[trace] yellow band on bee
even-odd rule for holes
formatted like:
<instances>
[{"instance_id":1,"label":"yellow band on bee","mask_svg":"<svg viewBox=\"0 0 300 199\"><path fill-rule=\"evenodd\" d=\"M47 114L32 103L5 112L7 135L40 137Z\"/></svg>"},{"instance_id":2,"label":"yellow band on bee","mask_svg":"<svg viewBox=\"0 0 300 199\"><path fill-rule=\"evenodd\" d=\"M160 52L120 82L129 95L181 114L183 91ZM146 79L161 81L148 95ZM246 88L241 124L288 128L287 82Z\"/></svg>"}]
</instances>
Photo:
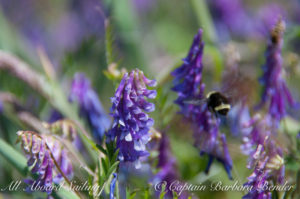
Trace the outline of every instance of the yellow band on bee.
<instances>
[{"instance_id":1,"label":"yellow band on bee","mask_svg":"<svg viewBox=\"0 0 300 199\"><path fill-rule=\"evenodd\" d=\"M214 111L219 111L223 109L230 109L231 107L231 105L229 104L222 104L214 108L216 110Z\"/></svg>"},{"instance_id":2,"label":"yellow band on bee","mask_svg":"<svg viewBox=\"0 0 300 199\"><path fill-rule=\"evenodd\" d=\"M211 92L207 93L206 98L208 98L213 94L218 92L216 91L209 91Z\"/></svg>"}]
</instances>

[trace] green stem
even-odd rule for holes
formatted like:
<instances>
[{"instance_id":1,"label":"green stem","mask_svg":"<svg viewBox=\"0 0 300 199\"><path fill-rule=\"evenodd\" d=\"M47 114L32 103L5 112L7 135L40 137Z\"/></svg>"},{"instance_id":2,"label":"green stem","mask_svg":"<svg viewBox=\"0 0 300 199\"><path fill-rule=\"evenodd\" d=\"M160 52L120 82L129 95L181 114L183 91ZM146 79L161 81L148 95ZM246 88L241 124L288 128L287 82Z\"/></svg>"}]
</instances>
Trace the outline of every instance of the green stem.
<instances>
[{"instance_id":1,"label":"green stem","mask_svg":"<svg viewBox=\"0 0 300 199\"><path fill-rule=\"evenodd\" d=\"M116 185L116 199L120 199L119 186L119 181L117 178Z\"/></svg>"},{"instance_id":2,"label":"green stem","mask_svg":"<svg viewBox=\"0 0 300 199\"><path fill-rule=\"evenodd\" d=\"M50 155L55 165L59 172L63 177L66 182L67 182L69 186L71 186L71 182L70 181L65 174L61 169L54 157L54 156L49 147L47 143L46 142L46 146L50 153ZM80 194L77 190L74 190L75 194L79 197L77 198L83 199Z\"/></svg>"},{"instance_id":3,"label":"green stem","mask_svg":"<svg viewBox=\"0 0 300 199\"><path fill-rule=\"evenodd\" d=\"M199 23L205 31L203 33L204 39L210 43L216 43L217 41L217 37L210 13L206 3L206 0L191 0L193 7Z\"/></svg>"},{"instance_id":4,"label":"green stem","mask_svg":"<svg viewBox=\"0 0 300 199\"><path fill-rule=\"evenodd\" d=\"M124 42L125 46L125 51L128 52L127 56L127 60L131 59L130 60L131 65L133 63L138 66L142 69L146 69L145 67L144 56L143 52L139 44L138 43L140 40L141 35L138 34L136 30L139 28L138 25L139 24L138 19L140 19L136 16L130 0L123 0L121 1L113 0L109 3L112 7L112 14L111 19L115 19L112 21L115 22L117 28L121 38L122 42Z\"/></svg>"},{"instance_id":5,"label":"green stem","mask_svg":"<svg viewBox=\"0 0 300 199\"><path fill-rule=\"evenodd\" d=\"M68 101L66 94L58 83L50 80L43 75L34 70L26 63L17 57L9 53L0 50L0 70L8 71L14 76L15 76L23 81L29 86L35 90L41 95L45 97L51 104L54 107L58 110L65 116L73 120L78 121L82 123L78 116L76 107L71 105ZM89 153L91 157L94 161L97 159L97 155L95 151L93 151L91 145L90 145L87 137L83 133L79 131L79 135L82 140L84 145Z\"/></svg>"},{"instance_id":6,"label":"green stem","mask_svg":"<svg viewBox=\"0 0 300 199\"><path fill-rule=\"evenodd\" d=\"M217 36L213 22L212 18L209 11L206 1L207 0L191 0L192 5L194 9L195 14L196 14L199 25L204 29L203 34L204 40L209 45L206 45L205 52L206 52L213 58L215 66L215 70L214 77L215 81L220 81L223 69L223 61L222 54L217 45L218 41Z\"/></svg>"}]
</instances>

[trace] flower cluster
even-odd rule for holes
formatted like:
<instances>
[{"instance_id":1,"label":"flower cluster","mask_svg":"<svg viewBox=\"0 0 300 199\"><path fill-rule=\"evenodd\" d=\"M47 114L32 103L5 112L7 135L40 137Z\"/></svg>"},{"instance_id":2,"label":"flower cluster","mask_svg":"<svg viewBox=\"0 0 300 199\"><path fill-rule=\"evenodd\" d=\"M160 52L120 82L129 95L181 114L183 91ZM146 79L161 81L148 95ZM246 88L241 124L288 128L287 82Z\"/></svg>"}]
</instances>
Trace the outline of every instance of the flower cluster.
<instances>
[{"instance_id":1,"label":"flower cluster","mask_svg":"<svg viewBox=\"0 0 300 199\"><path fill-rule=\"evenodd\" d=\"M154 184L158 182L166 182L167 185L169 185L173 182L178 179L178 175L176 169L176 161L174 157L172 155L170 149L170 145L169 140L166 134L163 134L159 145L159 149L158 164L157 166L160 170L155 176L153 182L154 180ZM167 191L167 197L172 198L172 190L167 189L170 187L166 187Z\"/></svg>"},{"instance_id":2,"label":"flower cluster","mask_svg":"<svg viewBox=\"0 0 300 199\"><path fill-rule=\"evenodd\" d=\"M244 103L241 102L232 107L228 115L229 120L229 124L231 132L234 136L237 136L241 134L246 134L249 132L249 128L245 128L243 124L247 122L251 119L250 112L248 106Z\"/></svg>"},{"instance_id":3,"label":"flower cluster","mask_svg":"<svg viewBox=\"0 0 300 199\"><path fill-rule=\"evenodd\" d=\"M120 161L125 161L134 162L137 169L140 165L140 157L147 156L146 145L150 139L149 132L150 127L154 124L154 120L148 116L145 112L150 112L154 111L155 107L153 103L147 102L146 98L152 99L156 97L156 90L148 90L147 86L152 87L156 85L156 81L147 79L142 72L137 69L129 73L124 74L119 86L116 91L114 97L111 98L113 104L112 107L112 115L114 119L111 130L107 134L108 141L112 141L116 139L118 150L119 148L119 153L118 157Z\"/></svg>"},{"instance_id":4,"label":"flower cluster","mask_svg":"<svg viewBox=\"0 0 300 199\"><path fill-rule=\"evenodd\" d=\"M208 154L209 158L209 161L205 172L208 173L211 165L214 159L215 159L222 163L230 179L232 179L231 173L232 165L232 161L228 149L225 135L220 133L219 129L220 123L220 119L215 116L209 109L206 104L202 104L201 109L196 109L199 111L194 117L194 122L200 125L195 125L194 135L195 141L195 146L200 149L200 155Z\"/></svg>"},{"instance_id":5,"label":"flower cluster","mask_svg":"<svg viewBox=\"0 0 300 199\"><path fill-rule=\"evenodd\" d=\"M183 59L183 64L178 68L173 71L172 74L175 77L173 82L174 86L172 90L178 93L178 97L175 103L179 105L181 109L181 113L186 117L190 117L194 111L195 105L185 103L185 101L193 99L199 99L203 98L204 88L205 90L205 85L202 81L202 75L203 65L202 60L204 44L202 40L202 31L200 28L198 32L194 38L193 42L187 57Z\"/></svg>"},{"instance_id":6,"label":"flower cluster","mask_svg":"<svg viewBox=\"0 0 300 199\"><path fill-rule=\"evenodd\" d=\"M280 19L271 32L271 36L266 53L266 62L264 68L264 73L261 81L264 86L260 107L268 103L268 112L263 118L257 114L247 123L244 126L248 128L251 127L250 133L244 135L244 143L241 148L243 152L250 156L249 157L248 168L253 170L252 176L248 177L248 182L244 185L253 186L253 188L248 194L244 196L245 199L262 198L272 199L272 193L268 190L262 188L265 183L272 184L283 183L285 168L282 149L276 143L274 138L277 132L279 121L285 116L287 104L291 106L295 104L283 78L281 51L283 40L284 22Z\"/></svg>"},{"instance_id":7,"label":"flower cluster","mask_svg":"<svg viewBox=\"0 0 300 199\"><path fill-rule=\"evenodd\" d=\"M267 116L262 119L259 114L257 115L244 126L246 127L250 127L252 128L249 134L244 137L244 144L242 147L243 152L249 155L248 169L253 169L253 173L248 177L248 182L244 184L247 186L254 186L249 193L243 197L244 199L265 198L271 198L272 195L270 191L266 189L262 189L265 183L271 184L272 183L282 183L284 178L284 173L285 169L282 150L278 147L273 139L271 139L274 133L274 126L272 126L271 117L267 115Z\"/></svg>"},{"instance_id":8,"label":"flower cluster","mask_svg":"<svg viewBox=\"0 0 300 199\"><path fill-rule=\"evenodd\" d=\"M202 41L202 32L201 28L195 37L187 57L183 61L183 65L173 71L172 74L175 77L173 90L178 93L178 97L175 102L180 106L181 112L187 119L191 120L194 126L194 130L195 146L200 149L200 155L208 154L209 160L206 172L208 172L213 160L216 159L222 163L230 179L231 175L232 162L228 150L225 135L220 133L219 130L220 121L209 109L204 102L202 105L188 104L187 101L195 99L199 100L203 99L203 96L205 85L202 81L202 73L203 67L202 58L204 45Z\"/></svg>"},{"instance_id":9,"label":"flower cluster","mask_svg":"<svg viewBox=\"0 0 300 199\"><path fill-rule=\"evenodd\" d=\"M71 162L67 156L67 152L61 145L58 141L49 136L42 136L30 131L18 131L17 134L21 141L21 145L24 152L28 161L27 162L28 166L31 168L31 172L38 175L38 179L34 180L29 179L25 181L29 184L36 182L42 187L42 191L51 194L52 190L52 183L60 183L63 179L63 175L70 179L73 177L73 170Z\"/></svg>"},{"instance_id":10,"label":"flower cluster","mask_svg":"<svg viewBox=\"0 0 300 199\"><path fill-rule=\"evenodd\" d=\"M84 74L80 73L76 73L74 77L72 84L71 92L70 97L70 101L77 101L79 105L80 109L80 114L84 116L87 120L93 132L93 135L96 141L96 142L100 143L106 130L110 127L111 122L102 105L98 97L96 92L92 89L90 81L86 78Z\"/></svg>"},{"instance_id":11,"label":"flower cluster","mask_svg":"<svg viewBox=\"0 0 300 199\"><path fill-rule=\"evenodd\" d=\"M283 41L283 33L285 26L284 22L280 19L271 32L270 39L267 47L266 54L266 62L263 68L263 75L261 79L260 79L263 86L263 91L260 107L266 104L268 105L268 111L274 120L275 124L279 122L286 114L286 109L287 105L294 106L295 104L290 92L283 77L282 61L281 52Z\"/></svg>"}]
</instances>

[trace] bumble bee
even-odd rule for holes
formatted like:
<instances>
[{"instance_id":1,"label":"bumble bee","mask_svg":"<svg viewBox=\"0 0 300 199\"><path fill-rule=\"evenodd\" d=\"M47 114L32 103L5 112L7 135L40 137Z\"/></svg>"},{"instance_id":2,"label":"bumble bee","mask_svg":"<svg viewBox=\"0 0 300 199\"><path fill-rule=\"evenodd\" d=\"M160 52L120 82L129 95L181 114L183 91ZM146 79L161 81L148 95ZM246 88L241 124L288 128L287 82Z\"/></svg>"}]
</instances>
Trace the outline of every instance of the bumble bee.
<instances>
[{"instance_id":1,"label":"bumble bee","mask_svg":"<svg viewBox=\"0 0 300 199\"><path fill-rule=\"evenodd\" d=\"M219 113L218 114L226 116L229 111L231 107L230 102L229 104L229 99L219 92L217 91L211 91L206 95L206 99L208 108L214 112L215 114Z\"/></svg>"},{"instance_id":2,"label":"bumble bee","mask_svg":"<svg viewBox=\"0 0 300 199\"><path fill-rule=\"evenodd\" d=\"M219 114L225 116L226 116L229 111L231 108L231 106L227 97L220 92L216 91L212 91L207 94L205 99L203 100L187 100L186 103L189 104L199 105L203 104L203 102L207 104L208 109L217 115Z\"/></svg>"}]
</instances>

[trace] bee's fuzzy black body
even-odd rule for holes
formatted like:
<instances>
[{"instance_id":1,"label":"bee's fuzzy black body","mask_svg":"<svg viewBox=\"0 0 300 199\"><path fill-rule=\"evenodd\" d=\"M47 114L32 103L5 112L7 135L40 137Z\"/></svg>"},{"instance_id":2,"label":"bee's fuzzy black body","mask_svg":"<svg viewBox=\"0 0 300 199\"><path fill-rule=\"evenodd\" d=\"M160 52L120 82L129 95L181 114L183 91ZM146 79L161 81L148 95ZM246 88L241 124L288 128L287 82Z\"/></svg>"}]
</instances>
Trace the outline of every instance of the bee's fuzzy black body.
<instances>
[{"instance_id":1,"label":"bee's fuzzy black body","mask_svg":"<svg viewBox=\"0 0 300 199\"><path fill-rule=\"evenodd\" d=\"M214 113L218 113L218 114L226 116L231 107L229 103L229 100L223 95L219 92L215 91L211 91L213 92L208 93L206 97L207 99L207 105Z\"/></svg>"}]
</instances>

